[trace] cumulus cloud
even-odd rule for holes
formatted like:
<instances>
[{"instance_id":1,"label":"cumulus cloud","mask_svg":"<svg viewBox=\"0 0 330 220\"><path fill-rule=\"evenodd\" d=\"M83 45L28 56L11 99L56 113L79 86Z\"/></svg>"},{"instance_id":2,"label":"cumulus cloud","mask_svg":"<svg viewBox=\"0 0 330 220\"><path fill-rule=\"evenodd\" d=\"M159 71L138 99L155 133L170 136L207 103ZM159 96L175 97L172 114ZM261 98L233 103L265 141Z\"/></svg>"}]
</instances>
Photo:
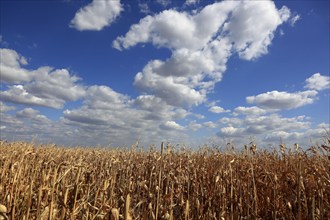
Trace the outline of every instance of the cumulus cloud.
<instances>
[{"instance_id":1,"label":"cumulus cloud","mask_svg":"<svg viewBox=\"0 0 330 220\"><path fill-rule=\"evenodd\" d=\"M80 80L80 78L70 74L67 69L58 69L54 70L46 68L42 71L36 71L39 73L35 75L34 80L30 83L26 84L25 87L27 91L33 94L40 94L40 98L49 98L58 99L66 101L73 101L77 100L85 95L85 90L83 86L75 84Z\"/></svg>"},{"instance_id":2,"label":"cumulus cloud","mask_svg":"<svg viewBox=\"0 0 330 220\"><path fill-rule=\"evenodd\" d=\"M159 127L163 128L161 129L176 130L183 130L184 128L184 127L178 124L174 121L167 121Z\"/></svg>"},{"instance_id":3,"label":"cumulus cloud","mask_svg":"<svg viewBox=\"0 0 330 220\"><path fill-rule=\"evenodd\" d=\"M70 26L80 31L87 30L101 31L105 27L111 25L123 10L123 6L121 5L120 0L93 0L90 4L78 10L74 18L70 21Z\"/></svg>"},{"instance_id":4,"label":"cumulus cloud","mask_svg":"<svg viewBox=\"0 0 330 220\"><path fill-rule=\"evenodd\" d=\"M129 97L125 95L116 92L109 87L105 86L98 86L94 85L94 86L89 87L87 91L86 92L85 104L91 108L98 109L115 109L120 108L128 103L129 99Z\"/></svg>"},{"instance_id":5,"label":"cumulus cloud","mask_svg":"<svg viewBox=\"0 0 330 220\"><path fill-rule=\"evenodd\" d=\"M188 126L188 129L194 131L196 131L202 128L204 126L202 124L198 123L194 120L195 121L191 121Z\"/></svg>"},{"instance_id":6,"label":"cumulus cloud","mask_svg":"<svg viewBox=\"0 0 330 220\"><path fill-rule=\"evenodd\" d=\"M216 3L207 6L194 16L186 12L180 12L173 10L166 10L154 16L147 16L144 18L137 24L132 25L130 29L125 36L118 37L113 43L114 47L118 49L126 49L140 43L152 42L155 46L159 46L174 49L179 49L183 48L192 49L202 49L206 44L214 35L227 18L228 14L238 3L236 2L227 1L227 2Z\"/></svg>"},{"instance_id":7,"label":"cumulus cloud","mask_svg":"<svg viewBox=\"0 0 330 220\"><path fill-rule=\"evenodd\" d=\"M16 139L17 141L17 139L21 140L22 138L21 134L22 135L26 136L28 134L24 133L29 130L22 128L26 125L25 124L22 120L20 120L14 115L5 113L5 112L0 111L1 124L1 128L0 137L2 140L10 138ZM20 133L20 134L17 133L21 132Z\"/></svg>"},{"instance_id":8,"label":"cumulus cloud","mask_svg":"<svg viewBox=\"0 0 330 220\"><path fill-rule=\"evenodd\" d=\"M234 109L234 113L233 113L235 116L240 114L249 115L259 115L266 114L267 112L267 110L254 106L250 107L239 106Z\"/></svg>"},{"instance_id":9,"label":"cumulus cloud","mask_svg":"<svg viewBox=\"0 0 330 220\"><path fill-rule=\"evenodd\" d=\"M266 141L273 142L281 140L285 141L286 140L290 139L294 139L296 140L302 137L303 137L304 134L299 132L294 132L278 131L274 131L267 134L265 135L264 140Z\"/></svg>"},{"instance_id":10,"label":"cumulus cloud","mask_svg":"<svg viewBox=\"0 0 330 220\"><path fill-rule=\"evenodd\" d=\"M294 142L300 143L305 141L306 145L306 137L311 138L319 138L320 130L311 127L310 117L302 116L291 117L291 118L284 117L278 114L269 114L267 115L247 115L243 118L235 118L237 117L229 118L226 117L219 120L220 126L219 132L217 134L218 137L230 137L239 138L239 141L246 140L250 137L256 138L264 143L274 143L274 141L286 140L289 143ZM313 132L309 131L313 130Z\"/></svg>"},{"instance_id":11,"label":"cumulus cloud","mask_svg":"<svg viewBox=\"0 0 330 220\"><path fill-rule=\"evenodd\" d=\"M2 113L10 111L17 109L13 106L9 106L4 103L1 101L0 102L0 112L4 112Z\"/></svg>"},{"instance_id":12,"label":"cumulus cloud","mask_svg":"<svg viewBox=\"0 0 330 220\"><path fill-rule=\"evenodd\" d=\"M96 86L96 85L88 88L86 92L86 96L84 100L84 104L81 108L74 110L68 110L68 109L64 111L64 117L68 119L79 123L101 125L111 124L115 127L119 127L125 124L125 121L123 117L115 117L119 114L128 110L126 108L128 104L128 97L114 91L110 88L106 86Z\"/></svg>"},{"instance_id":13,"label":"cumulus cloud","mask_svg":"<svg viewBox=\"0 0 330 220\"><path fill-rule=\"evenodd\" d=\"M40 106L55 108L59 109L62 108L65 102L64 100L54 100L45 98L41 98L35 95L31 94L21 85L12 85L14 86L10 86L8 90L0 92L0 100L2 100L6 102L9 102L18 104L22 104Z\"/></svg>"},{"instance_id":14,"label":"cumulus cloud","mask_svg":"<svg viewBox=\"0 0 330 220\"><path fill-rule=\"evenodd\" d=\"M161 120L167 120L171 119L175 120L182 119L189 115L190 113L186 110L182 108L177 108L170 105L169 105L160 98L152 95L139 95L132 103L136 108L144 111L144 116L142 117L146 120L150 120L154 121Z\"/></svg>"},{"instance_id":15,"label":"cumulus cloud","mask_svg":"<svg viewBox=\"0 0 330 220\"><path fill-rule=\"evenodd\" d=\"M208 122L204 122L203 125L204 126L208 128L216 128L217 126L217 124L216 123L211 121L206 121Z\"/></svg>"},{"instance_id":16,"label":"cumulus cloud","mask_svg":"<svg viewBox=\"0 0 330 220\"><path fill-rule=\"evenodd\" d=\"M185 107L202 103L205 98L205 92L194 89L192 85L181 80L187 80L183 78L171 76L163 76L154 73L154 69L158 68L164 63L160 61L152 61L144 68L143 72L138 73L135 77L134 84L140 90L156 96L162 98L167 103L174 106L183 106Z\"/></svg>"},{"instance_id":17,"label":"cumulus cloud","mask_svg":"<svg viewBox=\"0 0 330 220\"><path fill-rule=\"evenodd\" d=\"M16 112L17 113L0 111L1 123L1 131L0 135L2 140L23 140L30 141L34 138L38 141L45 143L52 142L73 146L78 144L81 146L95 146L96 144L104 146L129 146L138 140L143 146L147 146L152 143L156 144L162 141L170 140L177 143L188 139L183 127L174 121L175 114L173 110L173 118L169 114L162 118L155 119L151 122L145 119L145 115L148 114L148 110L137 109L130 105L135 103L123 101L119 103L117 98L122 98L122 95L115 92L109 88L94 88L94 99L97 99L98 95L104 95L104 97L115 98L107 104L102 103L103 108L94 108L86 103L76 108L67 109L63 112L63 116L56 120L51 120L34 109L30 108L25 108ZM105 102L101 98L95 102ZM88 100L90 104L93 102ZM110 106L112 102L114 106Z\"/></svg>"},{"instance_id":18,"label":"cumulus cloud","mask_svg":"<svg viewBox=\"0 0 330 220\"><path fill-rule=\"evenodd\" d=\"M167 138L173 141L185 139L187 131L205 127L218 130L218 137L242 137L257 136L266 141L277 139L282 136L288 139L301 138L300 134L310 130L310 135L320 134L320 128L311 129L308 117L302 116L286 118L278 114L270 114L278 110L296 108L311 103L316 99L317 90L329 88L329 78L315 74L306 81L307 91L292 93L274 91L248 97L246 102L257 105L252 107L238 107L233 110L233 118L225 117L213 122L209 121L203 122L204 116L189 112L190 107L206 103L208 94L213 91L215 84L221 80L229 58L236 53L241 59L252 60L266 54L278 27L285 22L296 22L299 17L292 17L289 9L284 6L280 9L276 8L273 1L222 1L208 5L193 12L166 10L158 14L147 16L131 26L128 32L113 41L113 47L120 50L128 49L140 43L150 43L155 46L169 49L172 54L167 60L152 60L134 77L134 85L143 93L135 98L115 91L107 86L84 86L79 83L79 78L70 74L68 70L44 67L34 70L27 69L27 60L15 51L8 49L1 49L1 83L14 84L6 86L5 90L0 92L0 99L5 102L50 107L59 109L64 107L66 102L82 99L82 105L75 107L66 107L61 118L57 121L52 121L35 109L29 108L20 109L12 115L15 108L7 105L0 101L1 130L7 137L14 133L21 138L34 133L39 133L49 140L55 139L73 143L83 139L86 144L101 144L112 143L116 145L128 144L140 139L148 143L156 143ZM70 25L79 30L100 30L112 24L123 9L119 1L94 1L78 11ZM213 106L208 110L215 113L230 112L218 106ZM185 4L193 4L199 1L187 0ZM188 115L195 117L193 122L188 120ZM186 125L179 125L186 118Z\"/></svg>"},{"instance_id":19,"label":"cumulus cloud","mask_svg":"<svg viewBox=\"0 0 330 220\"><path fill-rule=\"evenodd\" d=\"M21 68L22 65L27 65L27 61L25 57L22 56L15 51L10 49L1 48L0 51L0 67L1 65L0 72L1 76L0 81L2 83L16 83L27 82L31 80L33 76L33 73L25 69Z\"/></svg>"},{"instance_id":20,"label":"cumulus cloud","mask_svg":"<svg viewBox=\"0 0 330 220\"><path fill-rule=\"evenodd\" d=\"M280 92L275 90L270 92L260 94L256 96L250 96L246 98L247 103L255 104L261 107L261 108L278 110L287 109L291 109L300 107L309 104L313 103L318 93L314 90L310 90L299 92L292 93L284 92Z\"/></svg>"},{"instance_id":21,"label":"cumulus cloud","mask_svg":"<svg viewBox=\"0 0 330 220\"><path fill-rule=\"evenodd\" d=\"M244 138L245 136L245 129L243 128L236 127L230 126L226 126L228 127L223 127L219 129L219 131L216 135L219 137L223 138L227 137L240 138Z\"/></svg>"},{"instance_id":22,"label":"cumulus cloud","mask_svg":"<svg viewBox=\"0 0 330 220\"><path fill-rule=\"evenodd\" d=\"M159 98L149 95L142 95L133 100L127 96L116 92L109 87L105 86L96 86L96 85L88 88L86 92L86 96L84 100L84 104L81 108L73 110L64 110L64 116L68 119L81 123L92 123L88 121L84 122L86 118L93 119L96 123L109 124L119 127L123 124L123 127L131 126L135 124L133 127L143 127L149 120L153 120L155 122L169 121L175 119L181 119L187 116L189 114L186 110L179 108L175 108L168 105Z\"/></svg>"},{"instance_id":23,"label":"cumulus cloud","mask_svg":"<svg viewBox=\"0 0 330 220\"><path fill-rule=\"evenodd\" d=\"M233 41L235 50L239 53L240 58L248 60L254 59L268 53L268 48L274 36L274 32L278 26L290 18L290 11L285 5L278 11L273 1L244 1L234 9L232 13L232 18L225 25L225 30L229 32L229 38Z\"/></svg>"},{"instance_id":24,"label":"cumulus cloud","mask_svg":"<svg viewBox=\"0 0 330 220\"><path fill-rule=\"evenodd\" d=\"M136 99L132 99L128 96L117 92L106 86L95 86L88 87L82 106L74 109L67 109L63 112L65 124L79 128L83 128L85 132L92 130L98 137L101 136L100 141L105 142L111 140L117 144L122 144L131 141L133 142L137 140L146 141L150 143L159 142L161 138L179 139L186 136L183 133L177 136L179 131L184 132L184 127L176 123L175 120L183 119L190 114L186 110L168 105L160 98L150 95L139 95ZM93 138L89 136L85 138Z\"/></svg>"},{"instance_id":25,"label":"cumulus cloud","mask_svg":"<svg viewBox=\"0 0 330 220\"><path fill-rule=\"evenodd\" d=\"M50 68L42 68L36 71L32 81L23 85L14 85L8 86L9 89L4 91L0 91L0 100L7 102L30 105L41 106L59 109L62 108L67 101L73 101L77 100L85 95L84 87L76 84L76 82L80 79L74 76L70 76L69 72L65 69L52 71Z\"/></svg>"},{"instance_id":26,"label":"cumulus cloud","mask_svg":"<svg viewBox=\"0 0 330 220\"><path fill-rule=\"evenodd\" d=\"M279 11L273 2L269 1L224 1L208 5L196 14L190 14L186 12L180 12L173 10L166 10L154 16L146 16L137 24L132 25L130 29L125 36L118 37L113 43L114 47L118 49L126 49L140 43L152 42L154 45L176 49L184 48L193 49L202 49L211 40L218 36L227 37L235 44L235 48L240 54L242 58L251 59L259 56L265 53L273 37L273 33L280 24L287 21L290 17L290 10L284 5Z\"/></svg>"},{"instance_id":27,"label":"cumulus cloud","mask_svg":"<svg viewBox=\"0 0 330 220\"><path fill-rule=\"evenodd\" d=\"M31 140L34 134L38 134L38 140L55 140L60 143L79 143L78 139L84 139L85 144L95 144L96 138L99 144L113 143L117 145L128 144L141 139L147 143L156 143L165 139L178 140L185 138L184 127L174 122L192 114L185 109L168 104L159 97L152 95L141 95L134 99L124 94L119 93L106 86L84 86L79 84L80 78L71 74L67 69L56 69L46 66L31 71L21 65L27 65L26 59L12 50L7 50L2 58L2 64L27 73L28 77L24 80L20 76L7 80L8 84L0 91L1 137L11 138L13 133L18 140ZM12 114L16 108L6 104L11 103L34 106L41 106L59 109L63 108L67 102L75 101L81 99L84 103L76 108L65 109L61 118L57 121L52 121L32 108L23 108ZM20 84L11 84L18 81ZM178 137L178 132L182 133Z\"/></svg>"},{"instance_id":28,"label":"cumulus cloud","mask_svg":"<svg viewBox=\"0 0 330 220\"><path fill-rule=\"evenodd\" d=\"M286 143L299 143L300 146L308 147L307 142L306 144L307 139L310 141L314 142L318 142L323 139L323 138L325 134L325 129L323 128L318 128L318 126L315 128L313 128L306 130L298 132L294 131L289 132L285 131L274 131L269 133L264 136L263 141L266 142L273 143L277 141L282 141ZM326 131L329 131L329 127L328 125L328 130Z\"/></svg>"},{"instance_id":29,"label":"cumulus cloud","mask_svg":"<svg viewBox=\"0 0 330 220\"><path fill-rule=\"evenodd\" d=\"M135 76L134 84L139 90L163 99L168 104L183 107L195 106L205 102L207 94L212 91L216 83L220 81L225 70L227 61L232 54L238 53L241 58L249 60L257 58L267 53L267 49L271 42L277 27L290 18L290 10L284 6L280 9L276 8L274 3L270 1L223 1L211 4L193 13L171 9L152 16L148 15L137 23L131 26L129 31L124 36L120 36L113 41L113 47L119 50L127 49L141 43L151 43L157 47L165 47L172 51L171 57L164 61L158 60L152 60Z\"/></svg>"},{"instance_id":30,"label":"cumulus cloud","mask_svg":"<svg viewBox=\"0 0 330 220\"><path fill-rule=\"evenodd\" d=\"M219 106L213 106L208 109L210 112L218 114L223 113L230 112L230 110L226 110Z\"/></svg>"},{"instance_id":31,"label":"cumulus cloud","mask_svg":"<svg viewBox=\"0 0 330 220\"><path fill-rule=\"evenodd\" d=\"M16 116L19 118L23 118L33 120L37 122L42 122L46 123L51 121L44 115L38 113L41 113L37 110L30 108L23 108L25 109L16 112Z\"/></svg>"},{"instance_id":32,"label":"cumulus cloud","mask_svg":"<svg viewBox=\"0 0 330 220\"><path fill-rule=\"evenodd\" d=\"M232 127L233 126L238 126L242 125L243 121L242 119L233 117L233 118L224 117L220 119L219 122L223 124L226 124Z\"/></svg>"},{"instance_id":33,"label":"cumulus cloud","mask_svg":"<svg viewBox=\"0 0 330 220\"><path fill-rule=\"evenodd\" d=\"M30 108L26 108L17 112L16 113L17 116L21 117L25 117L29 118L34 116L38 114L39 112L37 110Z\"/></svg>"},{"instance_id":34,"label":"cumulus cloud","mask_svg":"<svg viewBox=\"0 0 330 220\"><path fill-rule=\"evenodd\" d=\"M329 76L321 75L320 73L316 73L310 77L307 80L306 78L306 83L305 88L313 90L318 90L318 91L330 88L330 78Z\"/></svg>"},{"instance_id":35,"label":"cumulus cloud","mask_svg":"<svg viewBox=\"0 0 330 220\"><path fill-rule=\"evenodd\" d=\"M29 70L21 66L23 65L27 65L26 59L15 51L10 49L1 49L1 82L11 84L17 83L14 85L9 85L7 90L0 91L0 100L13 103L40 106L61 109L67 101L75 101L81 98L85 95L85 88L77 82L81 79L71 74L67 69L54 69L47 66L41 67L35 70Z\"/></svg>"},{"instance_id":36,"label":"cumulus cloud","mask_svg":"<svg viewBox=\"0 0 330 220\"><path fill-rule=\"evenodd\" d=\"M262 128L264 132L274 130L286 130L290 131L304 129L308 129L310 124L309 119L308 117L304 116L298 116L290 118L285 118L278 114L269 114L271 115L259 116L254 116L246 117L243 123L247 128L252 127Z\"/></svg>"},{"instance_id":37,"label":"cumulus cloud","mask_svg":"<svg viewBox=\"0 0 330 220\"><path fill-rule=\"evenodd\" d=\"M20 140L31 141L36 138L36 141L40 141L47 142L54 140L59 141L61 136L63 136L63 132L65 131L65 127L57 126L57 123L52 121L42 114L37 110L30 108L25 108L14 113L16 114L10 114L4 113L0 111L1 124L2 130L1 128L0 138L4 140ZM53 135L58 137L55 139L53 139ZM56 126L58 130L54 130Z\"/></svg>"}]
</instances>

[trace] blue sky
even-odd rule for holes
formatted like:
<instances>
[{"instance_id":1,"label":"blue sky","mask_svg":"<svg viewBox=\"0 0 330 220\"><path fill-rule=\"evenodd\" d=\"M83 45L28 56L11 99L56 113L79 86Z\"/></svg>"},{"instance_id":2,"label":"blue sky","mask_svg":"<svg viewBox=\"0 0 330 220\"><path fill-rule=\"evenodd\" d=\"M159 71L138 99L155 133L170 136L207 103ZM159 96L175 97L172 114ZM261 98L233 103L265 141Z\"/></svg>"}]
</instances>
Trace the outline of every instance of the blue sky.
<instances>
[{"instance_id":1,"label":"blue sky","mask_svg":"<svg viewBox=\"0 0 330 220\"><path fill-rule=\"evenodd\" d=\"M222 144L229 141L239 146L254 141L264 147L275 146L282 142L289 144L298 143L304 146L321 142L329 126L329 26L329 1L208 1L196 0L178 1L166 0L144 1L105 0L85 1L70 0L48 1L29 1L1 0L0 5L1 13L0 40L1 56L0 123L1 139L12 140L36 140L41 142L74 145L128 146L138 141L143 145L158 144L162 141L187 144L194 147L205 144Z\"/></svg>"}]
</instances>

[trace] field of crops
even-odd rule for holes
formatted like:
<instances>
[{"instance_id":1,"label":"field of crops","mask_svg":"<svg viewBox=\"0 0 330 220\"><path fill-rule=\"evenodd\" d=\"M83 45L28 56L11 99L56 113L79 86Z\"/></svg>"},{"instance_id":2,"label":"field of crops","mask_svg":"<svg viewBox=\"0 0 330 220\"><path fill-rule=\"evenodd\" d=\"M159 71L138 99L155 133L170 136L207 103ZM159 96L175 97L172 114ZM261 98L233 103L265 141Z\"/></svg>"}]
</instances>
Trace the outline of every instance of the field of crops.
<instances>
[{"instance_id":1,"label":"field of crops","mask_svg":"<svg viewBox=\"0 0 330 220\"><path fill-rule=\"evenodd\" d=\"M306 151L301 150L298 146L287 147L283 145L277 150L271 151L259 150L253 143L240 152L229 149L222 151L212 148L205 148L197 150L177 149L162 144L161 150L143 150L136 146L129 149L79 148L60 147L53 145L44 145L36 146L32 143L0 141L0 219L151 219L295 219L330 219L330 171L329 146L324 145L313 147Z\"/></svg>"}]
</instances>

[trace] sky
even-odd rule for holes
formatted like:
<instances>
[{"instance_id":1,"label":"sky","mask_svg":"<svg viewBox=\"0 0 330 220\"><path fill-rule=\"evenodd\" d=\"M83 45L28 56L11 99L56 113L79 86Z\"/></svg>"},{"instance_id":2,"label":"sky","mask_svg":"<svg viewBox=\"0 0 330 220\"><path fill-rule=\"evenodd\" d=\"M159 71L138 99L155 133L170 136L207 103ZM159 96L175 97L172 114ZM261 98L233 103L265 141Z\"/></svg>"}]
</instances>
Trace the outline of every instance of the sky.
<instances>
[{"instance_id":1,"label":"sky","mask_svg":"<svg viewBox=\"0 0 330 220\"><path fill-rule=\"evenodd\" d=\"M194 147L205 145L220 146L226 143L231 143L238 147L253 142L266 149L283 143L290 145L297 143L303 147L322 143L329 128L330 109L329 44L329 1L216 1L206 0L60 0L44 1L0 0L0 31L0 139L9 141L18 140L73 146L129 146L137 142L142 146L159 145L162 141Z\"/></svg>"}]
</instances>

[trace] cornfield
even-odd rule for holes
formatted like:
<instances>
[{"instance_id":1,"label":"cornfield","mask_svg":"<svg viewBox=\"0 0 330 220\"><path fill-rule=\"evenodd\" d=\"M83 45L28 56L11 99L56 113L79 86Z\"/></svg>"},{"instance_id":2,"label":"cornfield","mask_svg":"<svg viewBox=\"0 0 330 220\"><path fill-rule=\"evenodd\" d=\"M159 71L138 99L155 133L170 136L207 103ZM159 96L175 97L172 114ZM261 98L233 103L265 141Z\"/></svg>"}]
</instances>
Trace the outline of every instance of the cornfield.
<instances>
[{"instance_id":1,"label":"cornfield","mask_svg":"<svg viewBox=\"0 0 330 220\"><path fill-rule=\"evenodd\" d=\"M160 151L153 148L144 150L135 145L128 149L123 149L68 147L61 147L53 145L37 145L32 143L0 141L0 219L108 219L185 219L308 219L330 219L330 167L329 146L323 145L303 150L298 147L288 148L282 144L277 150L259 150L254 143L242 150L207 148L200 148L199 150L179 149L162 144Z\"/></svg>"}]
</instances>

